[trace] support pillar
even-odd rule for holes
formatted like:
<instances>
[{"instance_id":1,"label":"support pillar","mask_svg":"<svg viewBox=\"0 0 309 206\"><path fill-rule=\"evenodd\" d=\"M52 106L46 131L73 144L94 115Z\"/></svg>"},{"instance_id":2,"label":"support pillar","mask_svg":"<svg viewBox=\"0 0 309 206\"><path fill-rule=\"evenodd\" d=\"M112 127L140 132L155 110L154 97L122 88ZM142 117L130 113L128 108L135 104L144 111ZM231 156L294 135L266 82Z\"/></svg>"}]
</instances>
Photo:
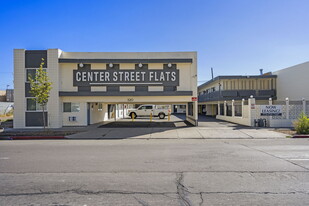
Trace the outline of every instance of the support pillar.
<instances>
[{"instance_id":1,"label":"support pillar","mask_svg":"<svg viewBox=\"0 0 309 206\"><path fill-rule=\"evenodd\" d=\"M235 102L233 98L232 103L232 117L236 116L235 115Z\"/></svg>"},{"instance_id":2,"label":"support pillar","mask_svg":"<svg viewBox=\"0 0 309 206\"><path fill-rule=\"evenodd\" d=\"M244 116L244 107L245 99L242 99L241 105L242 107L242 119Z\"/></svg>"},{"instance_id":3,"label":"support pillar","mask_svg":"<svg viewBox=\"0 0 309 206\"><path fill-rule=\"evenodd\" d=\"M251 126L254 126L254 121L256 117L256 107L255 98L253 98L252 94L248 100L248 107L249 111L248 116L250 120L251 124Z\"/></svg>"},{"instance_id":4,"label":"support pillar","mask_svg":"<svg viewBox=\"0 0 309 206\"><path fill-rule=\"evenodd\" d=\"M289 119L289 98L286 98L286 119Z\"/></svg>"},{"instance_id":5,"label":"support pillar","mask_svg":"<svg viewBox=\"0 0 309 206\"><path fill-rule=\"evenodd\" d=\"M228 102L224 101L224 116L227 116L227 109L226 106L227 108L227 103Z\"/></svg>"}]
</instances>

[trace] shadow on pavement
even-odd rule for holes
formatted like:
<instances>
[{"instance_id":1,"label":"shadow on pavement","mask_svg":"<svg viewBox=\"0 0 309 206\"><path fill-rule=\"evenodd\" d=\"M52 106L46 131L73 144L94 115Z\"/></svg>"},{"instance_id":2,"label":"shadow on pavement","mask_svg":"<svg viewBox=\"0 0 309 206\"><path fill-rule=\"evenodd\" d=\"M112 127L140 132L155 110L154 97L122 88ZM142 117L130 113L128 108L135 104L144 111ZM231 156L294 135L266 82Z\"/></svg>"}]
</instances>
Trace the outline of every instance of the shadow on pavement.
<instances>
[{"instance_id":1,"label":"shadow on pavement","mask_svg":"<svg viewBox=\"0 0 309 206\"><path fill-rule=\"evenodd\" d=\"M139 117L133 121L129 118L122 119L115 121L101 123L101 125L97 127L100 128L170 128L189 127L193 126L190 122L186 121L186 117L185 114L175 114L171 115L171 121L167 121L167 118L163 119L159 119L158 117L154 117L152 121L149 120L149 117Z\"/></svg>"}]
</instances>

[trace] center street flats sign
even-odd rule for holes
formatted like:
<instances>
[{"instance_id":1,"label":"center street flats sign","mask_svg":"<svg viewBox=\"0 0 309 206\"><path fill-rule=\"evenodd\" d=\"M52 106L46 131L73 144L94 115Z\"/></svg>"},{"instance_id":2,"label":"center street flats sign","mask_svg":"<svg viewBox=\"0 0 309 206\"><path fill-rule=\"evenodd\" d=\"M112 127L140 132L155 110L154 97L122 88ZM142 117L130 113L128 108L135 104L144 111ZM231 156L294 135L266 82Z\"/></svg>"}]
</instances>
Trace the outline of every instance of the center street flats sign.
<instances>
[{"instance_id":1,"label":"center street flats sign","mask_svg":"<svg viewBox=\"0 0 309 206\"><path fill-rule=\"evenodd\" d=\"M145 70L141 71L135 70L73 70L73 86L104 86L111 85L124 86L145 85L150 86L148 85L157 86L179 86L179 70L174 69L169 71L163 70Z\"/></svg>"},{"instance_id":2,"label":"center street flats sign","mask_svg":"<svg viewBox=\"0 0 309 206\"><path fill-rule=\"evenodd\" d=\"M260 112L261 116L282 116L282 105L260 105Z\"/></svg>"}]
</instances>

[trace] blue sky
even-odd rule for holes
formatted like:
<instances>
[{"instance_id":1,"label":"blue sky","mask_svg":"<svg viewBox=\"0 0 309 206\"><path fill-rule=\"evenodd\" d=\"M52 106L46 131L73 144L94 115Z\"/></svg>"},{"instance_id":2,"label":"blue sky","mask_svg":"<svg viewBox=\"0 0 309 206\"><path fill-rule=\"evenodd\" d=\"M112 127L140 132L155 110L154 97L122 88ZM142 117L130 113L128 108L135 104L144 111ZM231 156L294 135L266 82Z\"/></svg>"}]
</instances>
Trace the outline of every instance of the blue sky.
<instances>
[{"instance_id":1,"label":"blue sky","mask_svg":"<svg viewBox=\"0 0 309 206\"><path fill-rule=\"evenodd\" d=\"M214 67L214 75L241 75L258 74L261 67L266 71L274 71L307 61L309 54L309 0L303 0L161 0L131 0L126 1L114 0L89 1L71 0L55 0L51 1L27 0L0 0L0 77L0 89L5 89L7 84L13 87L13 48L38 49L59 48L65 51L108 51L113 52L182 51L198 51L198 79L200 84L210 79L210 68Z\"/></svg>"}]
</instances>

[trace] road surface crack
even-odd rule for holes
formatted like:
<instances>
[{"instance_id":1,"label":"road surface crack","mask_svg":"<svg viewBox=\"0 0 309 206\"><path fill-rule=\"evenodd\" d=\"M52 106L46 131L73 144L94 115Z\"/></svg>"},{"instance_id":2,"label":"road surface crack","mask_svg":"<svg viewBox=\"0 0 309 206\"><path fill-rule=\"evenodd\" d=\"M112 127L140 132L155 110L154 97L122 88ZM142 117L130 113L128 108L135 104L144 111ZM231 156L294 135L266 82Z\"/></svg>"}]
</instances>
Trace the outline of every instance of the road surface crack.
<instances>
[{"instance_id":1,"label":"road surface crack","mask_svg":"<svg viewBox=\"0 0 309 206\"><path fill-rule=\"evenodd\" d=\"M176 173L176 179L177 195L179 196L179 200L181 200L180 204L186 206L191 206L191 204L190 200L186 197L188 192L189 193L190 193L188 189L184 186L183 181L184 175L181 171L181 173Z\"/></svg>"},{"instance_id":2,"label":"road surface crack","mask_svg":"<svg viewBox=\"0 0 309 206\"><path fill-rule=\"evenodd\" d=\"M202 192L200 192L200 196L201 202L200 201L199 206L203 206L202 205L204 201L203 197Z\"/></svg>"},{"instance_id":3,"label":"road surface crack","mask_svg":"<svg viewBox=\"0 0 309 206\"><path fill-rule=\"evenodd\" d=\"M81 195L96 195L109 194L134 195L162 195L166 196L171 194L175 194L175 192L169 192L159 193L153 192L155 193L147 192L128 191L109 190L98 191L94 191L75 189L70 189L72 190L55 191L45 192L42 190L38 190L41 192L19 193L1 194L0 193L0 197L3 196L19 196L30 195L28 196L35 195L49 195L56 194L73 193Z\"/></svg>"},{"instance_id":4,"label":"road surface crack","mask_svg":"<svg viewBox=\"0 0 309 206\"><path fill-rule=\"evenodd\" d=\"M149 204L148 204L144 201L137 198L138 197L133 196L134 198L140 205L145 206L149 206Z\"/></svg>"}]
</instances>

